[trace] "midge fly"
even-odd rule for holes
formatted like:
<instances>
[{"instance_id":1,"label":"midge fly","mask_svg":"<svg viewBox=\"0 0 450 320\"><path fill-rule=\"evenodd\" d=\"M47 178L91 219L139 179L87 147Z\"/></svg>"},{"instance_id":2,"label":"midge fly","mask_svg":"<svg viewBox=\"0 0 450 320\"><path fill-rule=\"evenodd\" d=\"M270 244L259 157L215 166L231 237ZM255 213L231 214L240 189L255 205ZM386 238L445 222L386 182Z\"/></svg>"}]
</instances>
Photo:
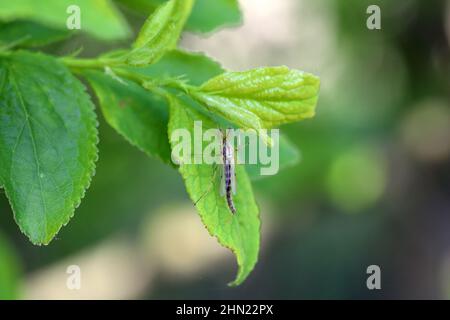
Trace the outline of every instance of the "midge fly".
<instances>
[{"instance_id":1,"label":"midge fly","mask_svg":"<svg viewBox=\"0 0 450 320\"><path fill-rule=\"evenodd\" d=\"M222 137L222 154L223 166L221 184L221 196L226 195L227 204L231 212L234 214L236 213L236 209L233 200L232 193L235 194L236 192L235 169L234 148L232 144L227 140L227 134L221 129Z\"/></svg>"},{"instance_id":2,"label":"midge fly","mask_svg":"<svg viewBox=\"0 0 450 320\"><path fill-rule=\"evenodd\" d=\"M236 180L235 167L234 146L228 139L228 133L233 129L218 129L221 136L220 161L219 163L222 165L220 193L221 196L225 196L226 198L227 205L232 214L236 214L236 208L232 196L236 194ZM209 189L195 202L194 206L211 190ZM217 166L214 170L214 176L215 178Z\"/></svg>"},{"instance_id":3,"label":"midge fly","mask_svg":"<svg viewBox=\"0 0 450 320\"><path fill-rule=\"evenodd\" d=\"M185 128L178 128L172 131L170 139L172 147L171 158L173 163L180 166L187 165L209 165L213 166L213 178L209 187L195 202L195 206L205 196L206 196L214 185L216 185L214 179L217 175L217 171L221 170L221 178L220 195L223 196L231 213L235 214L237 210L232 197L236 194L236 181L235 166L243 164L253 165L257 165L261 176L266 175L273 175L277 173L279 168L279 133L277 129L272 129L269 135L266 129L254 130L208 128L204 133L202 121L194 121L194 126L192 131ZM263 136L270 136L273 145L270 148L264 141ZM220 165L221 169L217 170ZM243 141L243 145L239 144ZM238 146L237 151L235 146Z\"/></svg>"}]
</instances>

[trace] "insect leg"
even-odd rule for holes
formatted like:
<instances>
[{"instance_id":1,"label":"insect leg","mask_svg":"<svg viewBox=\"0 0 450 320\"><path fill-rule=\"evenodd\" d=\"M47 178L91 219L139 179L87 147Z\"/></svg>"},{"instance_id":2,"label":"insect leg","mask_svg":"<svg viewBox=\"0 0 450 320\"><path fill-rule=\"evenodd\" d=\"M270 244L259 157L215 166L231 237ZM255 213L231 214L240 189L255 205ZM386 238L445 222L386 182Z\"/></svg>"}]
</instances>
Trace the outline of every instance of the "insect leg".
<instances>
[{"instance_id":1,"label":"insect leg","mask_svg":"<svg viewBox=\"0 0 450 320\"><path fill-rule=\"evenodd\" d=\"M213 177L207 190L201 195L198 200L194 202L194 206L196 206L199 202L200 201L210 192L214 184L215 176L216 178L217 169L217 165L218 164L214 165L213 173Z\"/></svg>"}]
</instances>

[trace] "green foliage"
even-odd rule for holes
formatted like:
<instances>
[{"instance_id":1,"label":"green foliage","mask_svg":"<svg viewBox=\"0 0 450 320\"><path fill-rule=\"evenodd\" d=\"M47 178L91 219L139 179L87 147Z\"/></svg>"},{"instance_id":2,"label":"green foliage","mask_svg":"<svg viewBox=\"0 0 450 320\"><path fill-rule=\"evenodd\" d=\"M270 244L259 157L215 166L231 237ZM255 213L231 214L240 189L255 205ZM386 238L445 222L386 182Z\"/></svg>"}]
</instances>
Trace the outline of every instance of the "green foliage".
<instances>
[{"instance_id":1,"label":"green foliage","mask_svg":"<svg viewBox=\"0 0 450 320\"><path fill-rule=\"evenodd\" d=\"M0 60L0 146L0 177L14 212L16 221L23 232L36 244L48 244L63 225L67 224L80 202L89 183L94 170L94 163L97 157L97 138L96 121L92 103L83 86L66 68L52 57L24 52L17 52Z\"/></svg>"},{"instance_id":2,"label":"green foliage","mask_svg":"<svg viewBox=\"0 0 450 320\"><path fill-rule=\"evenodd\" d=\"M207 32L223 25L230 25L241 21L237 1L229 0L206 1L180 0L137 0L119 2L133 7L146 6L152 13L145 23L131 48L106 53L91 59L69 57L57 58L39 53L13 50L17 46L42 46L68 35L64 30L68 1L50 1L45 10L40 10L36 1L19 0L0 7L0 19L8 20L0 33L0 164L0 181L13 209L16 221L22 231L36 244L48 244L61 227L68 223L89 184L97 155L97 131L93 106L83 86L72 74L76 74L85 78L94 91L106 122L128 141L149 155L171 165L169 136L176 128L184 128L192 132L194 120L203 120L208 127L231 127L247 129L268 128L312 117L315 111L319 87L319 79L313 75L284 67L261 68L243 72L227 72L216 62L203 55L175 50L183 29ZM224 197L220 195L214 178L220 175L215 165L182 165L178 168L185 182L186 188L209 232L236 254L239 270L233 285L241 284L252 270L258 258L260 221L249 177L256 178L260 164L249 166L238 165L236 169L237 193L234 198L237 211L235 215L231 214ZM128 27L110 1L77 0L69 3L80 5L83 16L83 30L102 39L118 39L128 35ZM295 164L300 156L294 145L282 136L280 140L280 168Z\"/></svg>"},{"instance_id":3,"label":"green foliage","mask_svg":"<svg viewBox=\"0 0 450 320\"><path fill-rule=\"evenodd\" d=\"M151 95L144 88L129 80L110 76L97 71L87 70L82 74L87 78L97 95L101 109L108 123L134 145L138 147L151 156L156 156L166 163L170 165L170 148L167 134L168 110L166 101L159 96ZM127 67L127 71L140 75L161 79L188 77L192 83L199 84L224 71L219 64L200 54L193 54L177 50L166 53L158 63L141 67Z\"/></svg>"}]
</instances>

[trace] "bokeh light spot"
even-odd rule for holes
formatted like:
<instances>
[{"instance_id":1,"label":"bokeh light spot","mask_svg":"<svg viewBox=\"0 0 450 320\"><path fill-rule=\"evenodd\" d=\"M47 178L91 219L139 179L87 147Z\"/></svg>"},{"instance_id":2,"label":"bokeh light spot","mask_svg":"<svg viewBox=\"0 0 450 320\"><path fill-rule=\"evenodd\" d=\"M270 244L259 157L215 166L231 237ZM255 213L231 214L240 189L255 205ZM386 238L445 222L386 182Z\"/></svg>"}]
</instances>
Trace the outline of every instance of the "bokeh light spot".
<instances>
[{"instance_id":1,"label":"bokeh light spot","mask_svg":"<svg viewBox=\"0 0 450 320\"><path fill-rule=\"evenodd\" d=\"M386 182L386 164L384 159L380 152L377 148L373 147L358 146L350 149L338 156L331 166L327 178L327 186L329 194L334 204L342 210L349 213L357 213L374 205L380 198L385 190Z\"/></svg>"}]
</instances>

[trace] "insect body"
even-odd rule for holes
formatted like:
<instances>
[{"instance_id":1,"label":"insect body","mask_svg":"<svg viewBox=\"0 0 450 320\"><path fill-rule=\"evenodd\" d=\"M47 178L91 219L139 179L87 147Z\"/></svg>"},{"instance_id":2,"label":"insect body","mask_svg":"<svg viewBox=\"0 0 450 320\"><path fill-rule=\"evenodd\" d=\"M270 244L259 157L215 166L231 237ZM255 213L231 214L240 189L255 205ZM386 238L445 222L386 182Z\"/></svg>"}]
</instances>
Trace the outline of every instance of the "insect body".
<instances>
[{"instance_id":1,"label":"insect body","mask_svg":"<svg viewBox=\"0 0 450 320\"><path fill-rule=\"evenodd\" d=\"M233 195L236 194L235 170L235 166L234 149L233 145L227 138L227 134L224 130L220 130L221 143L220 150L221 154L217 156L219 156L217 160L222 160L219 162L222 166L220 194L220 195L226 197L227 205L233 215L236 213L236 210L233 199ZM195 205L203 199L209 192L212 189L210 188L193 204ZM217 164L214 170L214 176L211 185L212 187L214 183L214 177L216 176Z\"/></svg>"},{"instance_id":2,"label":"insect body","mask_svg":"<svg viewBox=\"0 0 450 320\"><path fill-rule=\"evenodd\" d=\"M234 214L236 213L236 209L233 200L232 194L236 194L235 173L235 168L234 149L232 144L227 140L227 136L222 131L222 156L223 164L221 188L221 194L226 196L227 204L231 212Z\"/></svg>"}]
</instances>

